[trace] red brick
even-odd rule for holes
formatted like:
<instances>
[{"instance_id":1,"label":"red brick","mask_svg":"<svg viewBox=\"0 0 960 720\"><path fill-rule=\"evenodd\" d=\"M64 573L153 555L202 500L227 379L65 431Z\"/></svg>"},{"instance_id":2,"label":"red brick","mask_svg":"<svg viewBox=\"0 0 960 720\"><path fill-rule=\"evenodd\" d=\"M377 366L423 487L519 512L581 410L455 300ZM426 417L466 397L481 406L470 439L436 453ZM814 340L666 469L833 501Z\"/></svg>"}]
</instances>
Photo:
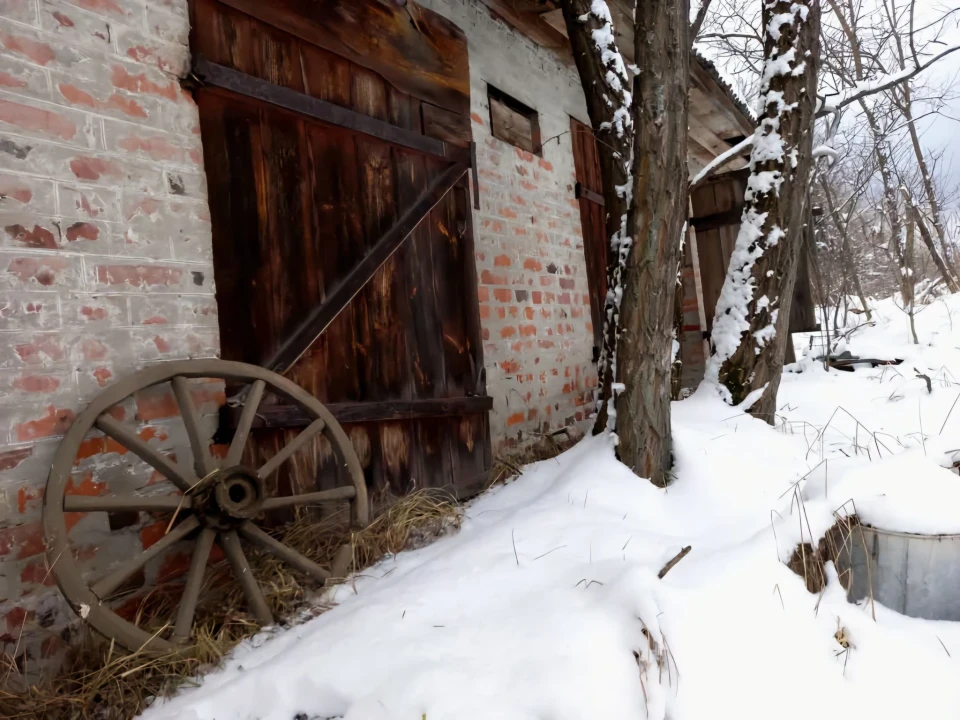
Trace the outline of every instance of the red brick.
<instances>
[{"instance_id":1,"label":"red brick","mask_svg":"<svg viewBox=\"0 0 960 720\"><path fill-rule=\"evenodd\" d=\"M541 304L542 300L542 291L532 291L532 300L534 304Z\"/></svg>"},{"instance_id":2,"label":"red brick","mask_svg":"<svg viewBox=\"0 0 960 720\"><path fill-rule=\"evenodd\" d=\"M145 109L132 98L128 98L117 93L113 93L107 100L101 101L89 93L68 83L59 83L57 87L60 93L68 103L97 110L112 109L134 118L146 119L150 116Z\"/></svg>"},{"instance_id":3,"label":"red brick","mask_svg":"<svg viewBox=\"0 0 960 720\"><path fill-rule=\"evenodd\" d=\"M160 96L172 101L176 101L178 97L177 84L172 81L168 84L160 85L148 79L146 74L130 75L123 66L115 65L112 69L111 81L116 88L125 90L134 93L154 95Z\"/></svg>"},{"instance_id":4,"label":"red brick","mask_svg":"<svg viewBox=\"0 0 960 720\"><path fill-rule=\"evenodd\" d=\"M14 469L33 454L33 448L22 448L3 452L0 452L0 471Z\"/></svg>"},{"instance_id":5,"label":"red brick","mask_svg":"<svg viewBox=\"0 0 960 720\"><path fill-rule=\"evenodd\" d=\"M142 153L156 160L174 160L180 153L179 149L162 136L140 136L131 134L121 138L117 142L118 147L132 153Z\"/></svg>"},{"instance_id":6,"label":"red brick","mask_svg":"<svg viewBox=\"0 0 960 720\"><path fill-rule=\"evenodd\" d=\"M527 151L523 150L519 148L513 148L518 158L528 162L532 162L534 158L533 154Z\"/></svg>"},{"instance_id":7,"label":"red brick","mask_svg":"<svg viewBox=\"0 0 960 720\"><path fill-rule=\"evenodd\" d=\"M76 157L70 161L69 166L75 177L82 180L95 181L100 180L103 176L118 178L122 175L121 170L117 164L110 160L93 157Z\"/></svg>"},{"instance_id":8,"label":"red brick","mask_svg":"<svg viewBox=\"0 0 960 720\"><path fill-rule=\"evenodd\" d=\"M489 301L489 288L481 286L478 289L478 300L482 302Z\"/></svg>"},{"instance_id":9,"label":"red brick","mask_svg":"<svg viewBox=\"0 0 960 720\"><path fill-rule=\"evenodd\" d=\"M13 241L25 247L39 249L57 249L57 244L52 232L38 225L34 225L33 229L29 230L22 225L18 224L5 226L4 231L11 237Z\"/></svg>"},{"instance_id":10,"label":"red brick","mask_svg":"<svg viewBox=\"0 0 960 720\"><path fill-rule=\"evenodd\" d=\"M510 257L506 255L499 255L494 258L494 263L495 267L509 267L512 263Z\"/></svg>"},{"instance_id":11,"label":"red brick","mask_svg":"<svg viewBox=\"0 0 960 720\"><path fill-rule=\"evenodd\" d=\"M553 171L553 167L551 163L547 161L542 158L541 157L538 161L539 167L543 169L551 172Z\"/></svg>"},{"instance_id":12,"label":"red brick","mask_svg":"<svg viewBox=\"0 0 960 720\"><path fill-rule=\"evenodd\" d=\"M25 184L22 180L14 176L0 178L0 195L14 199L23 204L29 203L33 197L33 193L29 186Z\"/></svg>"},{"instance_id":13,"label":"red brick","mask_svg":"<svg viewBox=\"0 0 960 720\"><path fill-rule=\"evenodd\" d=\"M519 424L525 421L526 417L525 413L523 411L511 414L507 419L507 427Z\"/></svg>"},{"instance_id":14,"label":"red brick","mask_svg":"<svg viewBox=\"0 0 960 720\"><path fill-rule=\"evenodd\" d=\"M86 222L76 222L69 226L65 234L68 241L73 242L81 239L92 241L99 239L100 229L96 225Z\"/></svg>"},{"instance_id":15,"label":"red brick","mask_svg":"<svg viewBox=\"0 0 960 720\"><path fill-rule=\"evenodd\" d=\"M478 124L482 126L484 124L483 120L480 115L474 112L472 112L470 117L473 122Z\"/></svg>"},{"instance_id":16,"label":"red brick","mask_svg":"<svg viewBox=\"0 0 960 720\"><path fill-rule=\"evenodd\" d=\"M519 227L514 227L513 229L515 237L516 236L527 236L528 234L527 230L525 228Z\"/></svg>"},{"instance_id":17,"label":"red brick","mask_svg":"<svg viewBox=\"0 0 960 720\"><path fill-rule=\"evenodd\" d=\"M71 140L78 134L77 126L73 121L53 111L35 108L6 100L0 100L0 122L11 124L25 130L40 132L64 140Z\"/></svg>"},{"instance_id":18,"label":"red brick","mask_svg":"<svg viewBox=\"0 0 960 720\"><path fill-rule=\"evenodd\" d=\"M21 35L16 35L0 30L0 42L7 50L25 57L33 62L44 66L56 59L56 53L49 44L37 41Z\"/></svg>"},{"instance_id":19,"label":"red brick","mask_svg":"<svg viewBox=\"0 0 960 720\"><path fill-rule=\"evenodd\" d=\"M55 579L50 571L46 566L45 560L41 558L27 562L22 568L20 575L21 582L25 584L42 584L48 586L55 584Z\"/></svg>"},{"instance_id":20,"label":"red brick","mask_svg":"<svg viewBox=\"0 0 960 720\"><path fill-rule=\"evenodd\" d=\"M17 424L14 429L18 441L23 442L65 433L75 418L74 410L57 408L53 405L48 406L44 415L36 419Z\"/></svg>"},{"instance_id":21,"label":"red brick","mask_svg":"<svg viewBox=\"0 0 960 720\"><path fill-rule=\"evenodd\" d=\"M509 207L504 206L499 208L498 212L501 217L509 219L516 219L518 216L516 212Z\"/></svg>"},{"instance_id":22,"label":"red brick","mask_svg":"<svg viewBox=\"0 0 960 720\"><path fill-rule=\"evenodd\" d=\"M488 319L490 316L490 305L480 305L479 309L480 319Z\"/></svg>"},{"instance_id":23,"label":"red brick","mask_svg":"<svg viewBox=\"0 0 960 720\"><path fill-rule=\"evenodd\" d=\"M500 333L502 338L506 338L514 336L516 333L516 329L512 326L508 326L501 329Z\"/></svg>"},{"instance_id":24,"label":"red brick","mask_svg":"<svg viewBox=\"0 0 960 720\"><path fill-rule=\"evenodd\" d=\"M574 289L575 285L575 280L572 278L559 278L559 284L562 289L570 290Z\"/></svg>"},{"instance_id":25,"label":"red brick","mask_svg":"<svg viewBox=\"0 0 960 720\"><path fill-rule=\"evenodd\" d=\"M109 380L112 376L112 373L108 368L101 367L94 370L92 374L96 379L99 387L103 388L107 385Z\"/></svg>"},{"instance_id":26,"label":"red brick","mask_svg":"<svg viewBox=\"0 0 960 720\"><path fill-rule=\"evenodd\" d=\"M506 315L506 308L501 306L496 308L495 307L497 317L502 320L503 319L505 319Z\"/></svg>"},{"instance_id":27,"label":"red brick","mask_svg":"<svg viewBox=\"0 0 960 720\"><path fill-rule=\"evenodd\" d=\"M16 606L11 608L6 614L6 626L8 631L14 633L19 636L28 619L33 615L32 611L29 611L22 607Z\"/></svg>"},{"instance_id":28,"label":"red brick","mask_svg":"<svg viewBox=\"0 0 960 720\"><path fill-rule=\"evenodd\" d=\"M35 340L15 346L16 351L22 361L29 364L42 363L46 358L55 362L63 359L66 355L66 352L58 339L52 336L48 335Z\"/></svg>"},{"instance_id":29,"label":"red brick","mask_svg":"<svg viewBox=\"0 0 960 720\"><path fill-rule=\"evenodd\" d=\"M54 391L60 386L60 381L57 377L25 374L14 379L12 384L15 388L24 392L33 393L49 393Z\"/></svg>"},{"instance_id":30,"label":"red brick","mask_svg":"<svg viewBox=\"0 0 960 720\"><path fill-rule=\"evenodd\" d=\"M41 522L37 521L0 530L0 557L13 555L17 559L22 559L40 554L45 550L43 539L43 528ZM8 614L8 627L10 619Z\"/></svg>"},{"instance_id":31,"label":"red brick","mask_svg":"<svg viewBox=\"0 0 960 720\"><path fill-rule=\"evenodd\" d=\"M513 294L510 289L502 288L498 288L494 290L494 296L497 301L506 303L512 301Z\"/></svg>"},{"instance_id":32,"label":"red brick","mask_svg":"<svg viewBox=\"0 0 960 720\"><path fill-rule=\"evenodd\" d=\"M538 259L532 258L525 258L523 265L524 269L538 272L542 270L542 265Z\"/></svg>"},{"instance_id":33,"label":"red brick","mask_svg":"<svg viewBox=\"0 0 960 720\"><path fill-rule=\"evenodd\" d=\"M550 275L542 275L539 279L540 286L545 287L553 285L554 281L554 276Z\"/></svg>"},{"instance_id":34,"label":"red brick","mask_svg":"<svg viewBox=\"0 0 960 720\"><path fill-rule=\"evenodd\" d=\"M114 285L131 285L135 287L160 286L176 285L181 282L184 271L178 268L163 266L109 265L98 265L97 269L97 282Z\"/></svg>"},{"instance_id":35,"label":"red brick","mask_svg":"<svg viewBox=\"0 0 960 720\"><path fill-rule=\"evenodd\" d=\"M531 421L535 420L538 414L537 408L530 408L527 413L527 421Z\"/></svg>"},{"instance_id":36,"label":"red brick","mask_svg":"<svg viewBox=\"0 0 960 720\"><path fill-rule=\"evenodd\" d=\"M70 263L66 258L58 257L47 257L41 258L31 257L14 258L7 267L7 271L21 282L27 284L34 280L44 286L54 285L59 277L57 273L67 268Z\"/></svg>"},{"instance_id":37,"label":"red brick","mask_svg":"<svg viewBox=\"0 0 960 720\"><path fill-rule=\"evenodd\" d=\"M538 186L535 184L525 180L521 180L519 184L523 189L530 191L534 191L538 190Z\"/></svg>"},{"instance_id":38,"label":"red brick","mask_svg":"<svg viewBox=\"0 0 960 720\"><path fill-rule=\"evenodd\" d=\"M519 371L521 365L516 361L509 360L501 362L501 367L504 372L509 374L513 374Z\"/></svg>"},{"instance_id":39,"label":"red brick","mask_svg":"<svg viewBox=\"0 0 960 720\"><path fill-rule=\"evenodd\" d=\"M523 324L519 326L519 332L522 337L526 337L535 336L537 332L537 329L535 325L527 324Z\"/></svg>"},{"instance_id":40,"label":"red brick","mask_svg":"<svg viewBox=\"0 0 960 720\"><path fill-rule=\"evenodd\" d=\"M524 307L524 315L527 320L532 320L534 316L534 310L531 306Z\"/></svg>"},{"instance_id":41,"label":"red brick","mask_svg":"<svg viewBox=\"0 0 960 720\"><path fill-rule=\"evenodd\" d=\"M489 270L484 269L481 273L480 279L482 284L491 285L504 285L508 284L507 276L495 274Z\"/></svg>"}]
</instances>

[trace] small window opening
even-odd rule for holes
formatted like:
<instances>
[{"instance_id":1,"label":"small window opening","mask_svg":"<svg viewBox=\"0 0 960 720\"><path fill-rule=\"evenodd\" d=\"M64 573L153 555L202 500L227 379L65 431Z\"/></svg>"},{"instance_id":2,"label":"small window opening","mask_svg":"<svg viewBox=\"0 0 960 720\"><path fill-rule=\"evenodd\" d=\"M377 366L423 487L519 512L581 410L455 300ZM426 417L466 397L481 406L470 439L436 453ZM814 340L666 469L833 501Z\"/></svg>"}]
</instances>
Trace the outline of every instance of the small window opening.
<instances>
[{"instance_id":1,"label":"small window opening","mask_svg":"<svg viewBox=\"0 0 960 720\"><path fill-rule=\"evenodd\" d=\"M488 96L492 133L494 137L527 151L539 155L541 154L541 146L540 131L537 111L532 109L494 87L488 84Z\"/></svg>"}]
</instances>

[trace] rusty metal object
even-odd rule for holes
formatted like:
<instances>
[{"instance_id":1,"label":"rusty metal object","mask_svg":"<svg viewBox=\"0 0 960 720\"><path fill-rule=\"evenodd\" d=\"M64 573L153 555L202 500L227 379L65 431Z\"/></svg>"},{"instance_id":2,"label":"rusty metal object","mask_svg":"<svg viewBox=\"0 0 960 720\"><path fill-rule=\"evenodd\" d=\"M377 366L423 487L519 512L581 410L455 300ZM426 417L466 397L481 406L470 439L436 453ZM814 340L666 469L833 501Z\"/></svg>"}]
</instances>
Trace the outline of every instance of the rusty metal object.
<instances>
[{"instance_id":1,"label":"rusty metal object","mask_svg":"<svg viewBox=\"0 0 960 720\"><path fill-rule=\"evenodd\" d=\"M96 630L129 650L168 651L179 648L188 653L194 615L210 553L215 542L221 546L246 596L249 610L262 626L274 621L242 550L241 538L323 583L341 567L327 571L257 527L257 515L276 508L349 501L352 523L360 527L368 522L368 503L363 473L351 443L335 419L317 399L292 382L264 368L242 363L210 359L171 362L152 366L105 389L76 419L61 442L52 465L44 494L43 518L47 563L63 595L78 614ZM141 553L115 567L103 578L85 578L70 549L65 512L118 512L123 511L170 512L174 517L164 537ZM77 454L87 433L97 429L145 461L180 490L181 495L148 497L113 495L90 497L65 494ZM170 619L171 636L150 633L114 613L105 601L150 561L181 540L194 542L194 550L176 617ZM177 465L108 414L110 409L143 389L170 382L188 435L194 461L191 468ZM339 451L353 485L291 496L267 497L266 479L297 451L322 434ZM250 385L234 436L224 461L211 457L187 383L190 378L221 379ZM261 399L269 392L297 406L312 422L272 458L257 469L240 463Z\"/></svg>"}]
</instances>

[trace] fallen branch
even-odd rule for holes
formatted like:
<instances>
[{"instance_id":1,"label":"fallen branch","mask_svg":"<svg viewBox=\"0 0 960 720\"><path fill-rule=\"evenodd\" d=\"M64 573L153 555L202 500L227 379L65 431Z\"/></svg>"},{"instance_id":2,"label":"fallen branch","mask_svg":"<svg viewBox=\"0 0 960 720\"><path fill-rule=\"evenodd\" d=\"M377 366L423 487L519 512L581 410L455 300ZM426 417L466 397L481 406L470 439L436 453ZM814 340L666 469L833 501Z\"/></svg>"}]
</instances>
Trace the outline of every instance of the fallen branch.
<instances>
[{"instance_id":1,"label":"fallen branch","mask_svg":"<svg viewBox=\"0 0 960 720\"><path fill-rule=\"evenodd\" d=\"M686 546L670 560L663 567L658 574L658 579L663 579L666 574L690 552L693 546Z\"/></svg>"}]
</instances>

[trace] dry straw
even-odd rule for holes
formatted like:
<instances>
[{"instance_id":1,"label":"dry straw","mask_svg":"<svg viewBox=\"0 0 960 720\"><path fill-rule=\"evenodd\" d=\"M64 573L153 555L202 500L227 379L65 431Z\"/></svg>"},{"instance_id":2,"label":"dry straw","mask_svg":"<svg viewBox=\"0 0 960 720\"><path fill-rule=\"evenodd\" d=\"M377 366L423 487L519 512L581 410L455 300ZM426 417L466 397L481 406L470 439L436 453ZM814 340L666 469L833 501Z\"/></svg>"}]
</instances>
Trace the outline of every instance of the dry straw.
<instances>
[{"instance_id":1,"label":"dry straw","mask_svg":"<svg viewBox=\"0 0 960 720\"><path fill-rule=\"evenodd\" d=\"M151 698L168 695L180 687L197 682L199 676L216 666L231 649L260 630L247 612L244 597L225 563L219 563L208 572L196 616L194 652L188 657L178 653L126 652L88 631L72 649L58 673L37 684L26 686L13 657L0 656L0 672L5 679L0 692L0 718L42 720L65 718L108 720L129 718L144 710ZM363 530L351 531L346 525L346 508L320 520L308 509L276 533L279 539L316 563L330 568L338 549L351 539L353 544L352 570L356 572L402 550L422 546L460 525L462 511L451 495L424 488L397 499L382 496L375 505L383 509ZM271 556L251 550L249 558L274 615L288 625L324 612L331 606L318 597L310 580ZM159 634L167 631L180 597L180 586L170 582L149 592L138 605L137 624Z\"/></svg>"}]
</instances>

